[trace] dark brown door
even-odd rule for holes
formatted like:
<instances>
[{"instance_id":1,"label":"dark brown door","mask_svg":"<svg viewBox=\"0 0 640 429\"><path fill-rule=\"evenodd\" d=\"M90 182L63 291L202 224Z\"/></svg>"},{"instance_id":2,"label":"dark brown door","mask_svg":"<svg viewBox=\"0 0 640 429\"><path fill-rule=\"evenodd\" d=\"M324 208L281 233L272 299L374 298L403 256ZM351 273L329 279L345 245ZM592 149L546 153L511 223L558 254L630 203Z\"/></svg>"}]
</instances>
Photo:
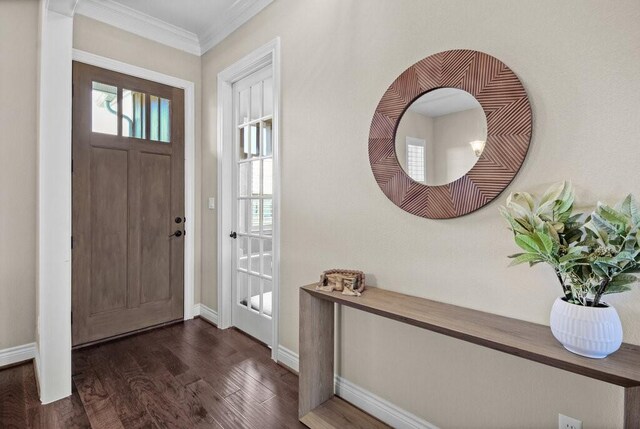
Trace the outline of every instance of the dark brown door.
<instances>
[{"instance_id":1,"label":"dark brown door","mask_svg":"<svg viewBox=\"0 0 640 429\"><path fill-rule=\"evenodd\" d=\"M103 339L183 318L184 212L184 94L182 90L79 63L73 62L73 190L72 287L73 291L72 322L74 346Z\"/></svg>"}]
</instances>

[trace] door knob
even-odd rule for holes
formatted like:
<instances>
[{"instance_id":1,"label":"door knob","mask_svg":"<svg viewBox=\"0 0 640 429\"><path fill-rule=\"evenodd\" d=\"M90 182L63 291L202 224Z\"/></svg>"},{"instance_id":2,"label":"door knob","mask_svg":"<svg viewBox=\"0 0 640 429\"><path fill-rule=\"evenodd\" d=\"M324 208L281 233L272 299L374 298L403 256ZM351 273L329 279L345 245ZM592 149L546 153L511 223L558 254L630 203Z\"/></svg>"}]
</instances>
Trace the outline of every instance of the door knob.
<instances>
[{"instance_id":1,"label":"door knob","mask_svg":"<svg viewBox=\"0 0 640 429\"><path fill-rule=\"evenodd\" d=\"M182 236L182 231L178 230L177 230L172 234L168 236L171 237L173 236L178 237Z\"/></svg>"},{"instance_id":2,"label":"door knob","mask_svg":"<svg viewBox=\"0 0 640 429\"><path fill-rule=\"evenodd\" d=\"M176 217L175 219L175 223L178 224L180 224L182 222L182 218L180 217Z\"/></svg>"},{"instance_id":3,"label":"door knob","mask_svg":"<svg viewBox=\"0 0 640 429\"><path fill-rule=\"evenodd\" d=\"M234 231L232 232L231 232L229 236L234 239L238 238L237 237L237 233Z\"/></svg>"}]
</instances>

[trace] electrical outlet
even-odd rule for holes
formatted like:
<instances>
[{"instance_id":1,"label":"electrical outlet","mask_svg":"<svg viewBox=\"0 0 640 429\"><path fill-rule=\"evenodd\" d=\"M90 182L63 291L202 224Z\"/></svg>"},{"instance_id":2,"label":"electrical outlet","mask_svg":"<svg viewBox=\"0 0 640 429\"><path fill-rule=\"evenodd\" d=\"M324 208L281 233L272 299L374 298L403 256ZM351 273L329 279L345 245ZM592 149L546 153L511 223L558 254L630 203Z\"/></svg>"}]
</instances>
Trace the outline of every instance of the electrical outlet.
<instances>
[{"instance_id":1,"label":"electrical outlet","mask_svg":"<svg viewBox=\"0 0 640 429\"><path fill-rule=\"evenodd\" d=\"M562 414L559 414L559 429L582 429L582 421L573 418Z\"/></svg>"},{"instance_id":2,"label":"electrical outlet","mask_svg":"<svg viewBox=\"0 0 640 429\"><path fill-rule=\"evenodd\" d=\"M215 198L213 197L209 197L208 200L208 208L212 210L215 209Z\"/></svg>"}]
</instances>

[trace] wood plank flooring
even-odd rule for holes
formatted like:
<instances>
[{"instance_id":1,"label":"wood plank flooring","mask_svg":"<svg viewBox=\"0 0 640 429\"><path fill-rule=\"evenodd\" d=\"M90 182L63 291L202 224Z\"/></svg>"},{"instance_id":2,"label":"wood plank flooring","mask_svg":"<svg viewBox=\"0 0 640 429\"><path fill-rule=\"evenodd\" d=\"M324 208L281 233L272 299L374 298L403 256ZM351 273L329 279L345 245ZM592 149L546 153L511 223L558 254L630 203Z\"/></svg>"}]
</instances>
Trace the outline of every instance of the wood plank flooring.
<instances>
[{"instance_id":1,"label":"wood plank flooring","mask_svg":"<svg viewBox=\"0 0 640 429\"><path fill-rule=\"evenodd\" d=\"M298 421L297 410L298 377L272 361L268 348L235 330L219 330L200 319L196 319L73 352L73 396L45 406L39 403L32 363L28 363L0 371L0 428L97 428L185 428L298 428L305 427Z\"/></svg>"}]
</instances>

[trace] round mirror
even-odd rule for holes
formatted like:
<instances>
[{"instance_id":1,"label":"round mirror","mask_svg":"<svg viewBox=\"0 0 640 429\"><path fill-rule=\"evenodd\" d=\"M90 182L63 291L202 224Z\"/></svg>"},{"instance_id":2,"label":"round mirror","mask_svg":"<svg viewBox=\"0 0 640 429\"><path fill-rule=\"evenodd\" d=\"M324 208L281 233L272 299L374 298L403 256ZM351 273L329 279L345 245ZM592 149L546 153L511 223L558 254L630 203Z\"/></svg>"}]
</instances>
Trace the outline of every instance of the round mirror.
<instances>
[{"instance_id":1,"label":"round mirror","mask_svg":"<svg viewBox=\"0 0 640 429\"><path fill-rule=\"evenodd\" d=\"M438 88L424 94L415 100L403 114L397 128L395 137L396 153L400 165L414 181L431 186L443 185L453 182L466 174L476 163L482 153L487 137L487 123L485 113L479 102L468 92L455 88Z\"/></svg>"}]
</instances>

